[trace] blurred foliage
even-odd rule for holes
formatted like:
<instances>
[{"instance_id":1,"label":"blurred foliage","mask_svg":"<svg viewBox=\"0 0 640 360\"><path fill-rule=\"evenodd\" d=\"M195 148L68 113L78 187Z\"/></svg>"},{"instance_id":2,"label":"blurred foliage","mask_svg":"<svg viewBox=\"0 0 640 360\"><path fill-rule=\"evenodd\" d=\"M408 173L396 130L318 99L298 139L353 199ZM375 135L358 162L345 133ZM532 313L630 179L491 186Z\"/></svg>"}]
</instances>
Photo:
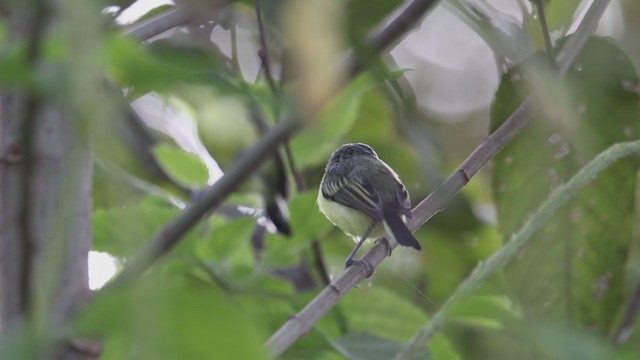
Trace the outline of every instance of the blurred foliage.
<instances>
[{"instance_id":1,"label":"blurred foliage","mask_svg":"<svg viewBox=\"0 0 640 360\"><path fill-rule=\"evenodd\" d=\"M605 39L591 38L563 82L553 81L553 72L536 63L535 58L524 66L505 75L496 99L492 127L496 128L532 88L538 102L547 110L540 116L535 116L523 133L496 157L493 188L498 210L499 230L507 238L518 229L530 214L552 190L573 175L580 166L613 143L636 139L640 133L639 96L625 84L638 84L638 77L630 61L616 45ZM615 316L624 306L624 290L625 264L634 235L636 174L640 161L632 156L612 166L568 204L539 234L536 242L523 251L518 261L507 267L510 293L522 303L526 316L533 318L565 319L582 324L605 335L615 330Z\"/></svg>"},{"instance_id":2,"label":"blurred foliage","mask_svg":"<svg viewBox=\"0 0 640 360\"><path fill-rule=\"evenodd\" d=\"M102 359L268 359L262 346L269 336L317 294L324 284L313 243L318 244L330 278L342 274L345 259L354 243L322 217L316 206L317 189L328 157L343 142L366 142L401 176L416 206L462 161L460 151L442 140L453 137L474 147L481 140L473 130L443 122L417 106L415 99L425 95L405 83L406 72L424 69L396 69L389 54L364 61L377 67L352 79L295 135L280 149L290 182L288 204L292 236L278 235L261 211L264 179L256 175L226 200L225 208L204 217L171 253L130 286L97 295L69 330L84 338L104 340ZM415 233L425 250L397 249L370 278L351 291L309 333L282 355L282 359L389 359L401 350L474 268L518 230L551 190L573 175L587 161L612 144L640 137L638 78L633 63L640 63L610 39L593 38L564 80L530 53L541 47L538 18L531 6L520 3L521 21L488 2L448 0L445 5L491 47L503 75L493 103L489 132L498 127L529 92L535 93L537 113L522 134L499 154L487 171L481 171L439 215ZM110 253L123 267L181 211L181 207L219 173L228 171L267 129L298 112L296 80L280 74L297 73L288 55L288 34L280 27L285 0L261 0L275 91L270 90L258 51L262 47L253 1L238 1L197 22L144 43L119 35L120 25L111 22L102 49L106 65L104 93L122 95L111 121L93 125L96 160L93 194L93 250ZM570 202L515 261L452 311L445 328L415 355L419 359L630 359L640 357L638 328L623 347L609 341L617 330L638 280L640 234L637 173L638 157L621 160ZM64 96L64 82L73 76L55 66L70 55L59 43L55 29L45 38L46 56L37 72L26 67L24 41L10 39L5 22L0 23L0 84L6 89L34 89L53 98ZM344 34L344 42L364 57L363 40L403 1L346 0L344 22L335 24ZM151 93L178 105L185 118L141 119L126 102ZM548 1L545 8L552 32L565 34L581 1ZM0 359L27 359L34 344L41 340L27 331L0 340ZM488 122L489 108L468 116L475 123ZM128 7L133 1L101 1L105 5ZM164 6L141 17L146 19L174 6ZM255 123L256 107L265 123ZM519 64L508 71L506 64Z\"/></svg>"}]
</instances>

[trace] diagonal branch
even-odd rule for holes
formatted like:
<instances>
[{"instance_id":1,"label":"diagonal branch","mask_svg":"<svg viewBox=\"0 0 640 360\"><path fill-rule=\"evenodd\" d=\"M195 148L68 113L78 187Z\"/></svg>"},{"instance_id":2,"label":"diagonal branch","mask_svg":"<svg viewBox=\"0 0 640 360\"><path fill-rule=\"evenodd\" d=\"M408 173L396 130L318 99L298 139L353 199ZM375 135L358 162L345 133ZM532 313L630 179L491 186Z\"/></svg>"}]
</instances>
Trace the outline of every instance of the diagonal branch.
<instances>
[{"instance_id":1,"label":"diagonal branch","mask_svg":"<svg viewBox=\"0 0 640 360\"><path fill-rule=\"evenodd\" d=\"M414 0L408 2L394 13L386 23L375 29L372 32L368 37L363 47L369 54L376 54L385 49L389 48L396 43L399 39L413 28L422 18L439 0ZM348 56L347 61L347 73L351 75L359 73L365 65L357 59L355 52L351 52Z\"/></svg>"},{"instance_id":2,"label":"diagonal branch","mask_svg":"<svg viewBox=\"0 0 640 360\"><path fill-rule=\"evenodd\" d=\"M167 224L163 228L154 238L150 240L140 252L138 256L133 259L115 279L108 284L107 288L116 287L130 281L139 276L157 260L171 250L202 217L206 213L219 207L229 194L237 188L241 182L250 176L260 165L265 160L274 152L280 143L299 128L299 123L295 121L286 121L279 124L264 135L257 144L238 160L230 170L213 185L202 193L201 197L191 203L175 218Z\"/></svg>"},{"instance_id":3,"label":"diagonal branch","mask_svg":"<svg viewBox=\"0 0 640 360\"><path fill-rule=\"evenodd\" d=\"M149 39L175 27L186 25L191 21L201 16L200 11L204 5L197 1L186 4L181 4L137 24L131 26L124 31L123 35L131 36L143 41L149 40ZM232 0L217 0L207 4L206 11L214 12L232 2Z\"/></svg>"},{"instance_id":4,"label":"diagonal branch","mask_svg":"<svg viewBox=\"0 0 640 360\"><path fill-rule=\"evenodd\" d=\"M136 24L128 28L124 31L124 35L135 37L142 41L146 41L155 36L175 27L187 24L192 18L192 13L187 5L180 5L155 16L138 24Z\"/></svg>"},{"instance_id":5,"label":"diagonal branch","mask_svg":"<svg viewBox=\"0 0 640 360\"><path fill-rule=\"evenodd\" d=\"M512 235L508 242L485 261L479 263L468 278L463 281L445 303L430 320L414 337L408 345L395 359L411 358L410 354L428 341L434 336L442 325L447 314L454 305L469 295L507 263L514 258L533 236L537 230L546 224L555 214L557 210L594 179L601 172L620 159L633 154L640 153L640 141L615 144L599 154L580 170L568 181L559 187L542 203L538 209L522 228Z\"/></svg>"},{"instance_id":6,"label":"diagonal branch","mask_svg":"<svg viewBox=\"0 0 640 360\"><path fill-rule=\"evenodd\" d=\"M266 132L259 142L243 155L223 177L202 193L201 197L195 200L184 209L182 213L166 225L140 252L123 270L120 274L107 285L102 291L122 285L138 277L157 260L170 251L201 218L205 213L216 210L231 192L232 192L246 179L276 150L277 146L300 128L300 122L292 118L283 121L273 128ZM387 25L392 29L397 29L396 21L403 22L402 29L408 30L420 17L413 12L409 18L402 13ZM378 41L376 35L369 37L371 43L378 44L391 42L394 37L399 38L404 33L396 30L389 32L382 30L378 33L383 34L385 41ZM425 3L434 4L435 0L414 0L413 3ZM384 48L375 48L376 52L382 51ZM423 15L429 7L423 7ZM353 77L360 72L349 74ZM357 60L353 60L353 64L358 64ZM416 11L412 7L410 11Z\"/></svg>"},{"instance_id":7,"label":"diagonal branch","mask_svg":"<svg viewBox=\"0 0 640 360\"><path fill-rule=\"evenodd\" d=\"M407 225L412 232L419 228L432 218L435 214L444 209L448 203L469 181L473 176L507 144L514 138L527 123L533 111L530 95L495 132L486 138L466 160L462 163L458 169L435 190L412 210L412 221ZM361 266L352 266L336 279L299 312L282 325L271 337L265 345L273 355L279 355L310 330L313 325L325 314L352 288L365 278L366 270ZM557 58L561 75L565 74L596 27L610 0L604 0L593 3L582 22L574 34L565 44ZM375 268L388 254L388 249L386 244L378 242L361 258ZM391 248L395 248L398 244L393 244Z\"/></svg>"}]
</instances>

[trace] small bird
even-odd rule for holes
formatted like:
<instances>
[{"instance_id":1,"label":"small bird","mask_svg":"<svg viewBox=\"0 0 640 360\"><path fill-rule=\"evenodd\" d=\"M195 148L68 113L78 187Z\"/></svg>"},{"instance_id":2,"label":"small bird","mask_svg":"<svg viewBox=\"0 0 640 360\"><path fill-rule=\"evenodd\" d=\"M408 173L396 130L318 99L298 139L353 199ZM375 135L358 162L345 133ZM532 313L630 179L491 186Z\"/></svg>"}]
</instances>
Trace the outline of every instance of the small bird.
<instances>
[{"instance_id":1,"label":"small bird","mask_svg":"<svg viewBox=\"0 0 640 360\"><path fill-rule=\"evenodd\" d=\"M320 186L317 201L320 210L330 221L358 243L346 260L346 267L360 262L370 272L370 265L353 258L366 239L375 239L387 234L399 244L420 250L421 246L406 226L404 221L411 217L411 206L408 192L394 170L379 158L375 151L368 145L361 143L344 144L334 152L327 164Z\"/></svg>"}]
</instances>

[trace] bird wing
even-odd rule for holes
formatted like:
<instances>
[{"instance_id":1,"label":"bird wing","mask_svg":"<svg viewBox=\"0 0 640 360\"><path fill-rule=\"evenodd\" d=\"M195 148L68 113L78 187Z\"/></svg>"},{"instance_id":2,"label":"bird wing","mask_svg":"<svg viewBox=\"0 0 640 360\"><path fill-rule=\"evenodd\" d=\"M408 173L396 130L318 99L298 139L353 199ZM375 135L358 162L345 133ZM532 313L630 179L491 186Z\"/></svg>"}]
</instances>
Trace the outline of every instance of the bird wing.
<instances>
[{"instance_id":1,"label":"bird wing","mask_svg":"<svg viewBox=\"0 0 640 360\"><path fill-rule=\"evenodd\" d=\"M396 194L399 206L402 213L405 217L410 219L412 217L411 210L411 204L408 192L402 183L398 182Z\"/></svg>"},{"instance_id":2,"label":"bird wing","mask_svg":"<svg viewBox=\"0 0 640 360\"><path fill-rule=\"evenodd\" d=\"M324 198L331 200L346 206L363 212L369 215L374 221L380 221L384 218L383 211L383 204L381 199L373 187L365 179L351 180L342 176L330 181L325 180L322 185L322 194Z\"/></svg>"}]
</instances>

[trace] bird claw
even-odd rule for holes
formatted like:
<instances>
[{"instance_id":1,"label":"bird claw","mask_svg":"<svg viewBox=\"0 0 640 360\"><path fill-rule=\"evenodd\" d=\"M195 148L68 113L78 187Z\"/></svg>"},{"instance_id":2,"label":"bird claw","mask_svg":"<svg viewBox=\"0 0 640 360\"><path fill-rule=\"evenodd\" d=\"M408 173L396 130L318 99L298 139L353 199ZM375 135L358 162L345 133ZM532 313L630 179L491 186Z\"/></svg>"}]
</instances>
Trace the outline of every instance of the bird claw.
<instances>
[{"instance_id":1,"label":"bird claw","mask_svg":"<svg viewBox=\"0 0 640 360\"><path fill-rule=\"evenodd\" d=\"M387 250L388 255L386 257L391 256L392 252L392 248L390 243L388 239L383 237L376 241L379 242L383 242Z\"/></svg>"},{"instance_id":2,"label":"bird claw","mask_svg":"<svg viewBox=\"0 0 640 360\"><path fill-rule=\"evenodd\" d=\"M360 265L364 267L366 275L366 279L372 276L374 272L374 269L372 265L367 261L360 259L347 259L345 268L349 268L353 265Z\"/></svg>"}]
</instances>

